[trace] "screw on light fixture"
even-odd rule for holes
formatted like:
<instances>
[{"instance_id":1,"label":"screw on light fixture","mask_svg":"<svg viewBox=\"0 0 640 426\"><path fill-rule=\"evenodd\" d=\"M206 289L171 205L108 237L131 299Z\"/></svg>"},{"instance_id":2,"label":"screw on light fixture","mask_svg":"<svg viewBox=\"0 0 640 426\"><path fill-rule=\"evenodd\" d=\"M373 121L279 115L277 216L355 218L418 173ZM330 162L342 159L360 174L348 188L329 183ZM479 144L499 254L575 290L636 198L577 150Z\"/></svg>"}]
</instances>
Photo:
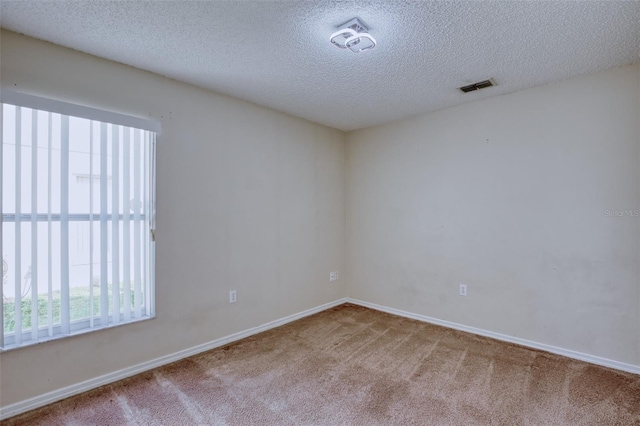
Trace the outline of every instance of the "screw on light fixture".
<instances>
[{"instance_id":1,"label":"screw on light fixture","mask_svg":"<svg viewBox=\"0 0 640 426\"><path fill-rule=\"evenodd\" d=\"M330 42L335 46L341 49L348 49L355 53L358 53L373 49L377 44L375 39L368 32L367 26L358 18L354 18L338 26L338 31L334 32L330 37Z\"/></svg>"}]
</instances>

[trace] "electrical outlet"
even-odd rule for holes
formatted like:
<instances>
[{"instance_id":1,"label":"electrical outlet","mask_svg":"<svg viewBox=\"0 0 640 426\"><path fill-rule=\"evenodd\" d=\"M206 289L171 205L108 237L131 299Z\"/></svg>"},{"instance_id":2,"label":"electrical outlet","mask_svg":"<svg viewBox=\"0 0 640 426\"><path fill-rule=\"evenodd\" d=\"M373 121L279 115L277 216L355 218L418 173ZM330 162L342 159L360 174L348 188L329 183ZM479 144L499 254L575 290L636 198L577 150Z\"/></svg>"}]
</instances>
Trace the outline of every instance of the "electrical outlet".
<instances>
[{"instance_id":1,"label":"electrical outlet","mask_svg":"<svg viewBox=\"0 0 640 426\"><path fill-rule=\"evenodd\" d=\"M465 284L460 284L459 292L461 296L467 296L467 285Z\"/></svg>"},{"instance_id":2,"label":"electrical outlet","mask_svg":"<svg viewBox=\"0 0 640 426\"><path fill-rule=\"evenodd\" d=\"M229 293L229 303L235 303L237 300L237 294L236 290L231 290Z\"/></svg>"},{"instance_id":3,"label":"electrical outlet","mask_svg":"<svg viewBox=\"0 0 640 426\"><path fill-rule=\"evenodd\" d=\"M336 271L332 272L330 272L330 276L329 280L330 282L337 281L338 279L338 272Z\"/></svg>"}]
</instances>

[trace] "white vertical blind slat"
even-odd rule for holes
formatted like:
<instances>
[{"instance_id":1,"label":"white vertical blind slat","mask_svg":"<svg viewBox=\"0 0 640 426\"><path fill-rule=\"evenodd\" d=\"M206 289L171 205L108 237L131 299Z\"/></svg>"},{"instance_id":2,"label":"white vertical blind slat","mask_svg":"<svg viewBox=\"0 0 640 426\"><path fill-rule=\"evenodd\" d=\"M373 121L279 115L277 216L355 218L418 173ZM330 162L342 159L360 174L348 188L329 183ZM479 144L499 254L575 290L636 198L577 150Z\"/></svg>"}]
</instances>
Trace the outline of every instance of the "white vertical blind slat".
<instances>
[{"instance_id":1,"label":"white vertical blind slat","mask_svg":"<svg viewBox=\"0 0 640 426\"><path fill-rule=\"evenodd\" d=\"M22 108L17 106L15 120L15 157L16 161L15 172L15 208L16 212L15 229L15 262L14 285L15 289L14 320L14 324L15 340L17 344L22 343L22 321L21 298L22 294L21 277L21 197L22 194L21 189L22 150L21 131L22 124L21 122Z\"/></svg>"},{"instance_id":2,"label":"white vertical blind slat","mask_svg":"<svg viewBox=\"0 0 640 426\"><path fill-rule=\"evenodd\" d=\"M61 158L61 186L60 221L61 271L61 301L60 305L61 321L61 328L62 334L70 334L69 285L69 215L69 117L63 115L61 119L61 148L60 152Z\"/></svg>"},{"instance_id":3,"label":"white vertical blind slat","mask_svg":"<svg viewBox=\"0 0 640 426\"><path fill-rule=\"evenodd\" d=\"M120 126L112 125L112 219L112 321L115 325L120 323L120 272L119 265L120 247L119 207L119 134Z\"/></svg>"},{"instance_id":4,"label":"white vertical blind slat","mask_svg":"<svg viewBox=\"0 0 640 426\"><path fill-rule=\"evenodd\" d=\"M89 295L90 299L89 306L90 312L89 310L90 327L94 328L94 295L93 272L93 266L94 262L93 253L94 249L93 244L94 244L93 227L93 192L94 182L93 169L93 156L94 134L94 122L90 121L89 126L90 130L89 145L89 281Z\"/></svg>"},{"instance_id":5,"label":"white vertical blind slat","mask_svg":"<svg viewBox=\"0 0 640 426\"><path fill-rule=\"evenodd\" d=\"M148 173L149 167L148 163L149 159L148 151L149 143L149 137L148 132L144 132L144 152L145 154L142 162L143 164L143 212L145 220L145 226L143 229L144 238L143 239L143 259L148 259L150 234L149 217L149 202ZM148 288L147 284L149 280L149 271L148 264L146 261L143 268L143 279L145 300L148 300ZM146 304L145 308L148 314L149 312L149 306Z\"/></svg>"},{"instance_id":6,"label":"white vertical blind slat","mask_svg":"<svg viewBox=\"0 0 640 426\"><path fill-rule=\"evenodd\" d=\"M38 152L37 146L38 140L38 116L36 110L32 110L32 137L31 152L32 156L31 171L31 249L31 300L32 304L31 309L31 338L36 341L38 337L38 246L37 217L36 217L38 201L37 195L38 181L37 182L38 172L38 164L37 160Z\"/></svg>"},{"instance_id":7,"label":"white vertical blind slat","mask_svg":"<svg viewBox=\"0 0 640 426\"><path fill-rule=\"evenodd\" d=\"M131 300L130 265L130 248L131 244L130 237L130 128L124 128L123 139L123 149L122 156L123 162L122 166L123 170L123 254L123 291L124 295L123 300L124 307L123 312L124 321L130 321L131 317Z\"/></svg>"},{"instance_id":8,"label":"white vertical blind slat","mask_svg":"<svg viewBox=\"0 0 640 426\"><path fill-rule=\"evenodd\" d=\"M136 319L141 317L141 254L140 211L141 207L140 190L140 148L140 130L136 129L134 132L134 204L134 310Z\"/></svg>"},{"instance_id":9,"label":"white vertical blind slat","mask_svg":"<svg viewBox=\"0 0 640 426\"><path fill-rule=\"evenodd\" d=\"M108 206L107 202L108 198L107 154L108 150L107 142L108 134L107 123L101 123L100 128L100 223L100 277L101 289L100 293L101 301L101 325L106 326L108 322L109 311L108 304Z\"/></svg>"},{"instance_id":10,"label":"white vertical blind slat","mask_svg":"<svg viewBox=\"0 0 640 426\"><path fill-rule=\"evenodd\" d=\"M3 245L4 239L4 228L1 213L0 215L0 258L3 262L2 285L0 285L0 300L4 301L4 253ZM4 138L4 105L0 105L0 165L3 164ZM0 347L4 347L4 322L0 328ZM4 319L4 303L0 303L0 319ZM0 170L0 189L3 189L3 172ZM0 213L3 212L3 198L1 193L0 196Z\"/></svg>"},{"instance_id":11,"label":"white vertical blind slat","mask_svg":"<svg viewBox=\"0 0 640 426\"><path fill-rule=\"evenodd\" d=\"M47 255L48 268L47 266L48 276L48 299L47 303L48 323L48 335L52 337L53 335L53 274L52 225L52 141L53 132L52 127L52 113L48 112L48 129L47 160L48 164L47 171L47 179L48 183L47 190L47 240L48 248Z\"/></svg>"}]
</instances>

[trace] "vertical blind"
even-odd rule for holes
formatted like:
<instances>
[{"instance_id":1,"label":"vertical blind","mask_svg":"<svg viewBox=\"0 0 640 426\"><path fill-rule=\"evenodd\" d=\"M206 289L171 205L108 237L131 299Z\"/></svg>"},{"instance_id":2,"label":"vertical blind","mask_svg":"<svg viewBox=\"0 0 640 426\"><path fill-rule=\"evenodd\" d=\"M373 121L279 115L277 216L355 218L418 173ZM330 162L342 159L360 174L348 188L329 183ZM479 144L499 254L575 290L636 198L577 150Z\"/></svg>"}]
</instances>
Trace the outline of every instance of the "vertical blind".
<instances>
[{"instance_id":1,"label":"vertical blind","mask_svg":"<svg viewBox=\"0 0 640 426\"><path fill-rule=\"evenodd\" d=\"M2 128L1 174L2 184L2 241L3 281L0 290L2 297L0 340L4 350L80 332L139 320L154 316L154 248L155 138L154 123L135 118L19 94L7 96L3 93L0 121Z\"/></svg>"}]
</instances>

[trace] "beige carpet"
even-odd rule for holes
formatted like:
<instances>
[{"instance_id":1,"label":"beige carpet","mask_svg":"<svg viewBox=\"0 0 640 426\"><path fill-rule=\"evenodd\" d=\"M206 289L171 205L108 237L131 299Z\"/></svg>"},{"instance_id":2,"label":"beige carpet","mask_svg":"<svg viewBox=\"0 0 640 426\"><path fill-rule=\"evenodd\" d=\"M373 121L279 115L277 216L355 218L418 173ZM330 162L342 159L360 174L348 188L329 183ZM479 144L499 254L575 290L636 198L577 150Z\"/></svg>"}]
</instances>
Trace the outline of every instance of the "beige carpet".
<instances>
[{"instance_id":1,"label":"beige carpet","mask_svg":"<svg viewBox=\"0 0 640 426\"><path fill-rule=\"evenodd\" d=\"M246 339L51 405L6 421L7 425L385 425L393 424L470 425L474 424L535 425L623 425L640 424L640 376L601 367L347 304Z\"/></svg>"}]
</instances>

